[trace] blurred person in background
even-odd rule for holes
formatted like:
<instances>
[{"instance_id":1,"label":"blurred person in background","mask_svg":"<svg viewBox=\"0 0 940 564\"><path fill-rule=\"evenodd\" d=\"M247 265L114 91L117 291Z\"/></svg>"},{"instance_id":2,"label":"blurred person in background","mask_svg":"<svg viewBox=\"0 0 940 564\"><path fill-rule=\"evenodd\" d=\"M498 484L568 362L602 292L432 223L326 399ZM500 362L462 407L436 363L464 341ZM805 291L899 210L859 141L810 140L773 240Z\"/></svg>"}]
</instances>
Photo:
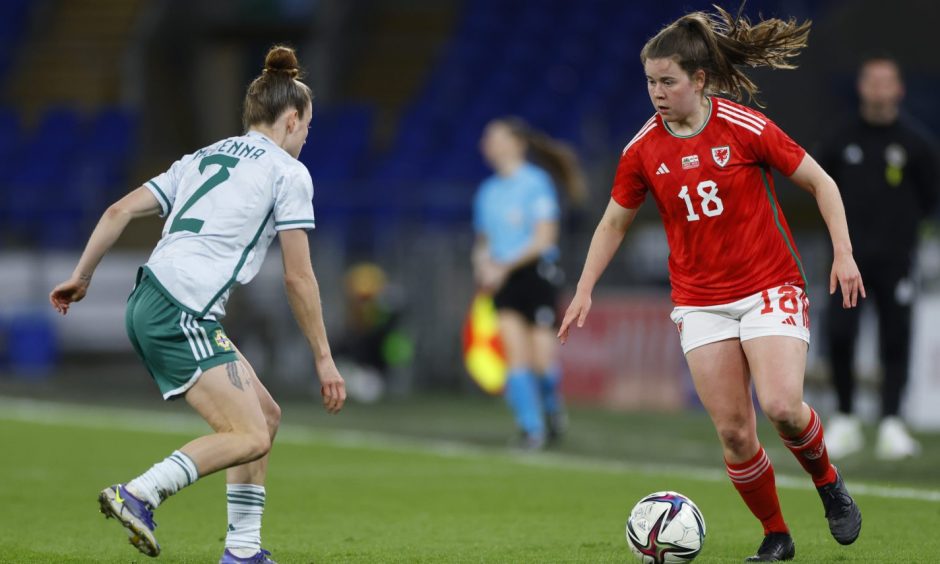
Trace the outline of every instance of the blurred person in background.
<instances>
[{"instance_id":1,"label":"blurred person in background","mask_svg":"<svg viewBox=\"0 0 940 564\"><path fill-rule=\"evenodd\" d=\"M554 333L557 326L557 294L564 277L559 265L558 241L561 208L553 179L558 182L574 205L582 203L586 196L585 181L574 152L566 145L531 127L518 117L495 119L487 125L481 140L481 150L485 161L496 173L482 183L475 197L473 211L476 240L472 254L474 276L479 289L492 295L499 319L499 331L506 355L508 372L505 388L505 396L521 433L519 447L526 449L540 449L549 441L557 440L566 431L567 419L559 389L561 376Z\"/></svg>"},{"instance_id":2,"label":"blurred person in background","mask_svg":"<svg viewBox=\"0 0 940 564\"><path fill-rule=\"evenodd\" d=\"M159 214L167 217L161 238L147 263L138 270L135 287L127 302L126 327L131 342L166 400L183 397L215 432L189 442L133 480L106 488L98 495L102 513L116 519L127 529L131 543L147 556L157 556L161 549L154 536L153 511L167 498L202 477L226 468L228 525L221 563L271 563L269 552L261 548L261 520L266 498L265 485L269 452L280 422L280 408L220 325L232 287L249 282L257 273L276 234L283 250L284 278L291 309L313 352L324 402L329 413L339 412L345 399L344 382L333 362L324 326L318 285L312 269L306 230L314 228L312 178L297 158L306 140L312 113L312 93L299 79L298 61L292 48L276 46L268 52L262 74L249 85L244 102L244 135L224 139L180 159L164 172L109 207L95 228L71 278L54 288L49 299L62 315L85 296L98 263L133 219Z\"/></svg>"},{"instance_id":3,"label":"blurred person in background","mask_svg":"<svg viewBox=\"0 0 940 564\"><path fill-rule=\"evenodd\" d=\"M370 404L381 399L385 394L395 371L402 370L412 359L414 347L412 341L400 328L403 312L402 303L398 296L389 290L388 278L384 270L376 264L369 262L361 262L353 265L347 270L345 278L346 314L346 327L334 350L337 363L345 377L347 392L350 399Z\"/></svg>"},{"instance_id":4,"label":"blurred person in background","mask_svg":"<svg viewBox=\"0 0 940 564\"><path fill-rule=\"evenodd\" d=\"M937 203L937 149L927 131L899 108L905 92L900 68L896 60L884 54L866 58L858 69L857 88L860 102L858 114L831 132L818 147L818 160L840 186L850 229L855 236L855 256L873 294L878 316L881 364L883 371L881 389L881 416L875 452L879 458L893 460L918 455L921 446L908 432L899 415L901 400L908 377L911 346L911 308L915 295L913 271L921 222L930 216ZM854 414L855 383L853 365L860 315L859 309L844 309L834 300L828 309L828 332L832 375L838 398L838 411L827 424L827 444L832 458L842 458L860 450L864 445L861 422Z\"/></svg>"},{"instance_id":5,"label":"blurred person in background","mask_svg":"<svg viewBox=\"0 0 940 564\"><path fill-rule=\"evenodd\" d=\"M803 401L803 383L809 338L808 300L802 264L776 197L770 168L776 169L814 196L828 228L834 250L829 293L841 286L841 307L853 308L865 290L853 257L847 224L837 186L813 158L764 114L714 94L754 97L758 89L740 67L795 68L791 61L806 45L810 24L772 19L752 23L718 8L716 13L695 12L679 18L646 43L641 53L649 95L656 112L624 148L607 210L596 229L574 297L561 324L559 336L564 343L574 322L581 328L590 309L593 288L620 245L646 196L651 193L662 216L670 250L669 266L675 322L698 396L713 421L722 446L727 473L744 502L763 526L764 539L750 561L791 560L796 550L778 500L773 466L759 439L750 385L754 385L761 406L784 443L811 478L821 498L831 534L841 544L854 543L861 529L861 513L827 454L819 415Z\"/></svg>"}]
</instances>

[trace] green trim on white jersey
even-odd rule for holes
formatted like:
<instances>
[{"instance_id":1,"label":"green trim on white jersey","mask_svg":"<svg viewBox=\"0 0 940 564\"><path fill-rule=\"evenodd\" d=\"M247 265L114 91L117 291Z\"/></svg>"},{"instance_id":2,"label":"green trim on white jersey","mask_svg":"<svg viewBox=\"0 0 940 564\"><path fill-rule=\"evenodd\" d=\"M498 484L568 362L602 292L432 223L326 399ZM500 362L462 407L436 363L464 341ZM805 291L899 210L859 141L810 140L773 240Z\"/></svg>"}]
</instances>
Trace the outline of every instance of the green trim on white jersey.
<instances>
[{"instance_id":1,"label":"green trim on white jersey","mask_svg":"<svg viewBox=\"0 0 940 564\"><path fill-rule=\"evenodd\" d=\"M155 189L159 197L158 199L162 200L161 204L162 204L164 215L168 214L171 209L171 205L169 200L166 195L160 187L152 180L148 181L148 183L151 187Z\"/></svg>"},{"instance_id":2,"label":"green trim on white jersey","mask_svg":"<svg viewBox=\"0 0 940 564\"><path fill-rule=\"evenodd\" d=\"M244 250L230 278L212 299L200 315L205 315L222 295L229 290L236 280L238 275L246 260L248 255L254 248L274 212L273 208L268 213L261 225L256 232L251 242Z\"/></svg>"}]
</instances>

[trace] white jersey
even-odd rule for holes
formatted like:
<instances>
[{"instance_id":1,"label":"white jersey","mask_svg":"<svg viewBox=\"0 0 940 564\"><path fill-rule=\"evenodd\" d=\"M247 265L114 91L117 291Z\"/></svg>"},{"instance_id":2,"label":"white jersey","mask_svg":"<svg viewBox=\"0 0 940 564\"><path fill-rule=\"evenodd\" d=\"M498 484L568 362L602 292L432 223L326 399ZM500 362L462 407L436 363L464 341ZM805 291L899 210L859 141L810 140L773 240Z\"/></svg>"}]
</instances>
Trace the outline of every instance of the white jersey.
<instances>
[{"instance_id":1,"label":"white jersey","mask_svg":"<svg viewBox=\"0 0 940 564\"><path fill-rule=\"evenodd\" d=\"M167 171L144 184L160 202L166 221L161 238L144 267L169 298L197 317L222 317L231 288L236 284L247 284L257 273L276 232L285 229L311 229L315 227L312 202L313 184L306 167L261 133L252 131L242 136L227 138L179 159Z\"/></svg>"}]
</instances>

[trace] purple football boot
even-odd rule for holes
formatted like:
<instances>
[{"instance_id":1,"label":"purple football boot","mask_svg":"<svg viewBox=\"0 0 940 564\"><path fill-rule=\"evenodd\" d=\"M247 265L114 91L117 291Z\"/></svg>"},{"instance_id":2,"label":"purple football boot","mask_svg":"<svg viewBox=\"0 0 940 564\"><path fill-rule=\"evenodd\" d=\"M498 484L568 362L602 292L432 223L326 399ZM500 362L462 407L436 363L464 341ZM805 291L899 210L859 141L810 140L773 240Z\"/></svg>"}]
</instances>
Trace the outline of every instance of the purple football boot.
<instances>
[{"instance_id":1,"label":"purple football boot","mask_svg":"<svg viewBox=\"0 0 940 564\"><path fill-rule=\"evenodd\" d=\"M122 484L118 484L109 487L102 491L98 497L101 512L108 518L115 518L127 529L130 543L143 553L152 557L158 556L160 552L160 547L153 534L156 524L153 520L153 512L150 505L128 492Z\"/></svg>"}]
</instances>

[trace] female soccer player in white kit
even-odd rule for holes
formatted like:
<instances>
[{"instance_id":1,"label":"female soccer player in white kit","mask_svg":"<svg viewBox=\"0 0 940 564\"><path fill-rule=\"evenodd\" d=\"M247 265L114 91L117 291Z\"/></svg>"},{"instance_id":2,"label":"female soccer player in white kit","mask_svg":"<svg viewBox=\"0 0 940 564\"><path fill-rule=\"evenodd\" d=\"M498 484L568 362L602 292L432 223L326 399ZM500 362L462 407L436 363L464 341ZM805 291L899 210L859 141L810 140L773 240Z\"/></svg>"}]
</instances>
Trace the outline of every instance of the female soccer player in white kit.
<instances>
[{"instance_id":1,"label":"female soccer player in white kit","mask_svg":"<svg viewBox=\"0 0 940 564\"><path fill-rule=\"evenodd\" d=\"M62 314L85 296L97 265L132 219L158 214L167 218L161 238L147 263L138 270L136 285L128 300L126 326L131 341L166 400L182 396L209 424L215 433L194 439L133 480L104 489L98 497L104 515L116 518L128 529L131 543L148 556L157 556L161 550L154 536L153 510L170 495L217 470L227 469L228 529L221 563L272 562L260 539L268 454L279 425L280 409L243 356L226 335L220 323L232 287L249 282L256 275L276 234L283 252L284 278L291 309L313 352L325 407L331 414L340 411L346 398L344 383L333 362L323 322L318 285L312 269L306 230L314 228L312 178L297 158L306 139L312 115L311 90L299 80L298 62L293 49L277 45L268 52L263 73L249 85L244 104L245 135L222 140L180 159L164 172L109 207L93 232L72 277L52 290L50 302Z\"/></svg>"}]
</instances>

